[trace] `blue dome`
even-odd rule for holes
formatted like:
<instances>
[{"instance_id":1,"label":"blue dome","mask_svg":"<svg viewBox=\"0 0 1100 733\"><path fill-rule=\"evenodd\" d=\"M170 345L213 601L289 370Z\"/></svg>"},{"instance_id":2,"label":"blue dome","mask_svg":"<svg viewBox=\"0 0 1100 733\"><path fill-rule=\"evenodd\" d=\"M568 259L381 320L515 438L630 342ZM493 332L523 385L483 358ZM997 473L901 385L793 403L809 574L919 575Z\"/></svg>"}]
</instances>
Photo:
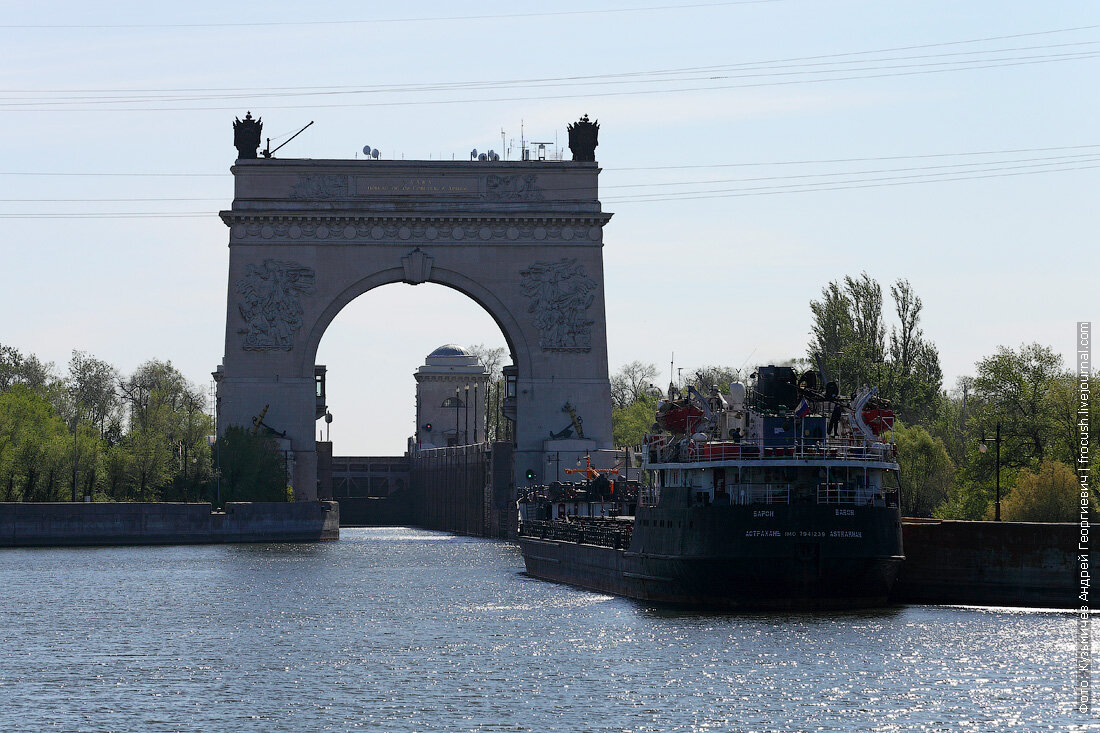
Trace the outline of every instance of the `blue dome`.
<instances>
[{"instance_id":1,"label":"blue dome","mask_svg":"<svg viewBox=\"0 0 1100 733\"><path fill-rule=\"evenodd\" d=\"M468 356L472 356L471 353L462 347L454 344L448 344L439 347L429 354L428 357Z\"/></svg>"}]
</instances>

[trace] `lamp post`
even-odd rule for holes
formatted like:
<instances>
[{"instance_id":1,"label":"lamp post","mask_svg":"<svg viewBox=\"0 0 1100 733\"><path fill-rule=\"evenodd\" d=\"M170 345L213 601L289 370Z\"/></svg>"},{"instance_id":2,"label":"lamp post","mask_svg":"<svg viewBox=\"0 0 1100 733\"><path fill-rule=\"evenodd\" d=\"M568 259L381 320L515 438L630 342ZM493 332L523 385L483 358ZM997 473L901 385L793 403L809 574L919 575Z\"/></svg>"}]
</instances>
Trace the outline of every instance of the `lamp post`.
<instances>
[{"instance_id":1,"label":"lamp post","mask_svg":"<svg viewBox=\"0 0 1100 733\"><path fill-rule=\"evenodd\" d=\"M470 385L467 383L465 386L464 422L464 431L463 440L465 444L469 444L469 399Z\"/></svg>"},{"instance_id":2,"label":"lamp post","mask_svg":"<svg viewBox=\"0 0 1100 733\"><path fill-rule=\"evenodd\" d=\"M207 435L207 440L210 447L214 450L215 456L215 467L214 472L216 487L216 501L215 506L220 505L220 448L216 434Z\"/></svg>"},{"instance_id":3,"label":"lamp post","mask_svg":"<svg viewBox=\"0 0 1100 733\"><path fill-rule=\"evenodd\" d=\"M999 420L996 424L994 443L995 443L995 459L996 483L995 506L995 521L1001 521L1001 500L1000 477L1000 452L1002 436L1001 433L1001 424ZM979 446L979 451L984 454L987 450L986 441L984 435Z\"/></svg>"}]
</instances>

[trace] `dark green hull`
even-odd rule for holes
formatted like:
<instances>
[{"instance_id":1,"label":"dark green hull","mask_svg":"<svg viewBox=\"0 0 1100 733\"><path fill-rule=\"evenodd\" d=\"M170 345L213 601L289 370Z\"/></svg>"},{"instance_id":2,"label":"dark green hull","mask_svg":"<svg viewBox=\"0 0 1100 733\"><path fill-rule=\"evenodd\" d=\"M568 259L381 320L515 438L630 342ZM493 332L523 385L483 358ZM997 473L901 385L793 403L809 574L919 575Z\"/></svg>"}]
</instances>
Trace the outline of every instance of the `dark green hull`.
<instances>
[{"instance_id":1,"label":"dark green hull","mask_svg":"<svg viewBox=\"0 0 1100 733\"><path fill-rule=\"evenodd\" d=\"M640 506L628 549L520 535L519 539L529 575L655 603L711 610L802 610L872 607L886 605L903 557L899 511L895 508L882 506L771 505L703 506L667 509Z\"/></svg>"}]
</instances>

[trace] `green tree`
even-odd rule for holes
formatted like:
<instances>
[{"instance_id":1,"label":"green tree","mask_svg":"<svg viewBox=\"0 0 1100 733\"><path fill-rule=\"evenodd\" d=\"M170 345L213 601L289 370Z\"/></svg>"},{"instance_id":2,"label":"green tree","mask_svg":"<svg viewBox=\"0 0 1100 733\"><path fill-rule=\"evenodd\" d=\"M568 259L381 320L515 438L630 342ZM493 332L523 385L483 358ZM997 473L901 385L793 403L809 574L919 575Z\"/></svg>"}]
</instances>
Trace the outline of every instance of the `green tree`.
<instances>
[{"instance_id":1,"label":"green tree","mask_svg":"<svg viewBox=\"0 0 1100 733\"><path fill-rule=\"evenodd\" d=\"M994 500L994 486L984 479L975 479L968 466L957 470L955 480L948 493L947 500L931 512L933 517L944 519L977 521L983 519Z\"/></svg>"},{"instance_id":2,"label":"green tree","mask_svg":"<svg viewBox=\"0 0 1100 733\"><path fill-rule=\"evenodd\" d=\"M813 319L808 353L813 364L822 363L829 379L837 382L843 393L856 392L865 385L878 387L883 398L890 400L901 418L915 425L932 418L939 403L942 375L937 348L925 338L919 326L923 305L907 280L900 279L890 287L898 323L891 328L889 346L887 350L881 286L865 272L857 278L845 277L843 283L831 282L823 289L821 299L810 302Z\"/></svg>"},{"instance_id":3,"label":"green tree","mask_svg":"<svg viewBox=\"0 0 1100 733\"><path fill-rule=\"evenodd\" d=\"M129 417L129 431L125 440L129 461L129 491L141 500L148 501L166 498L181 500L197 496L200 487L208 484L211 466L205 437L213 432L213 420L205 413L206 405L205 395L201 389L189 383L171 363L152 360L143 364L128 378L119 384Z\"/></svg>"},{"instance_id":4,"label":"green tree","mask_svg":"<svg viewBox=\"0 0 1100 733\"><path fill-rule=\"evenodd\" d=\"M808 351L810 358L820 358L829 379L839 382L844 375L853 376L857 370L852 366L853 354L850 347L854 339L854 331L850 299L837 282L831 281L823 288L821 300L809 302L813 320L811 330L812 338Z\"/></svg>"},{"instance_id":5,"label":"green tree","mask_svg":"<svg viewBox=\"0 0 1100 733\"><path fill-rule=\"evenodd\" d=\"M50 386L57 381L53 373L53 364L48 362L42 362L34 355L23 355L16 349L0 344L0 391L4 391L16 384L25 385L43 394Z\"/></svg>"},{"instance_id":6,"label":"green tree","mask_svg":"<svg viewBox=\"0 0 1100 733\"><path fill-rule=\"evenodd\" d=\"M939 393L942 383L942 372L937 348L925 339L919 325L923 305L921 300L914 292L908 281L901 279L891 286L891 294L894 299L898 325L891 328L886 390L889 397L895 402L900 418L913 424L925 421L932 417L938 404Z\"/></svg>"},{"instance_id":7,"label":"green tree","mask_svg":"<svg viewBox=\"0 0 1100 733\"><path fill-rule=\"evenodd\" d=\"M104 449L102 465L103 466L102 489L110 501L123 501L130 498L130 477L134 474L133 457L126 442L121 444L108 446Z\"/></svg>"},{"instance_id":8,"label":"green tree","mask_svg":"<svg viewBox=\"0 0 1100 733\"><path fill-rule=\"evenodd\" d=\"M942 442L928 433L925 429L919 426L906 426L899 423L895 430L902 488L902 511L906 516L927 517L938 507L946 501L954 479L955 467Z\"/></svg>"},{"instance_id":9,"label":"green tree","mask_svg":"<svg viewBox=\"0 0 1100 733\"><path fill-rule=\"evenodd\" d=\"M171 477L171 452L164 438L164 431L158 426L149 426L133 430L127 435L126 442L130 455L128 483L128 494L134 499L140 501L154 501L161 498L161 490Z\"/></svg>"},{"instance_id":10,"label":"green tree","mask_svg":"<svg viewBox=\"0 0 1100 733\"><path fill-rule=\"evenodd\" d=\"M625 407L616 407L612 409L613 445L620 447L637 446L641 444L645 433L651 430L655 420L655 414L658 398L652 395L642 394L637 400Z\"/></svg>"},{"instance_id":11,"label":"green tree","mask_svg":"<svg viewBox=\"0 0 1100 733\"><path fill-rule=\"evenodd\" d=\"M1003 439L1001 450L1001 465L1012 467L1034 467L1049 455L1056 423L1049 394L1058 389L1058 382L1064 375L1061 357L1049 347L1035 343L1021 346L1018 351L1001 345L993 355L977 362L974 383L975 392L981 403L976 410L980 432L991 438L997 423L1001 423Z\"/></svg>"},{"instance_id":12,"label":"green tree","mask_svg":"<svg viewBox=\"0 0 1100 733\"><path fill-rule=\"evenodd\" d=\"M1080 440L1078 422L1082 416L1079 412L1079 399L1078 380L1071 372L1067 372L1053 380L1045 396L1044 410L1048 415L1050 431L1046 444L1051 458L1071 466L1076 465Z\"/></svg>"},{"instance_id":13,"label":"green tree","mask_svg":"<svg viewBox=\"0 0 1100 733\"><path fill-rule=\"evenodd\" d=\"M1014 487L1002 501L1002 520L1007 521L1036 522L1075 522L1078 518L1080 488L1073 468L1058 461L1044 460L1034 472L1026 467L1019 472ZM986 519L993 519L992 508L987 513Z\"/></svg>"},{"instance_id":14,"label":"green tree","mask_svg":"<svg viewBox=\"0 0 1100 733\"><path fill-rule=\"evenodd\" d=\"M64 418L72 430L79 422L87 422L95 428L103 439L118 443L122 430L121 401L117 393L118 373L114 367L83 352L73 351L65 382L68 398Z\"/></svg>"},{"instance_id":15,"label":"green tree","mask_svg":"<svg viewBox=\"0 0 1100 733\"><path fill-rule=\"evenodd\" d=\"M216 449L220 452L219 460L222 473L221 496L223 501L286 501L288 497L285 458L274 439L262 433L254 434L251 430L238 426L229 426L219 441Z\"/></svg>"},{"instance_id":16,"label":"green tree","mask_svg":"<svg viewBox=\"0 0 1100 733\"><path fill-rule=\"evenodd\" d=\"M5 471L0 480L6 501L33 501L56 500L59 489L61 472L60 464L65 455L65 445L69 438L67 429L54 408L44 396L25 384L19 383L0 393L0 470Z\"/></svg>"}]
</instances>

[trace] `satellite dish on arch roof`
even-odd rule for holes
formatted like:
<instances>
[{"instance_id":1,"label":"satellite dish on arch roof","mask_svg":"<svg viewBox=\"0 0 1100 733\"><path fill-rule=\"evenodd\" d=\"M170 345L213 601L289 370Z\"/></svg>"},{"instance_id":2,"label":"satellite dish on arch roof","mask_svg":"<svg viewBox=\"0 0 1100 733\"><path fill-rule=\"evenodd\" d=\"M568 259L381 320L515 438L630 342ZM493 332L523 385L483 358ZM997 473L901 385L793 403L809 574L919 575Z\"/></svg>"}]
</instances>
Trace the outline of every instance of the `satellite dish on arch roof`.
<instances>
[{"instance_id":1,"label":"satellite dish on arch roof","mask_svg":"<svg viewBox=\"0 0 1100 733\"><path fill-rule=\"evenodd\" d=\"M478 155L478 152L476 148L475 148L471 150L470 155L470 160L476 160Z\"/></svg>"},{"instance_id":2,"label":"satellite dish on arch roof","mask_svg":"<svg viewBox=\"0 0 1100 733\"><path fill-rule=\"evenodd\" d=\"M362 150L363 154L366 156L370 157L372 153L372 149L369 145L365 145Z\"/></svg>"},{"instance_id":3,"label":"satellite dish on arch roof","mask_svg":"<svg viewBox=\"0 0 1100 733\"><path fill-rule=\"evenodd\" d=\"M380 155L380 151L377 149L373 149L371 153L371 157L376 160L379 159Z\"/></svg>"}]
</instances>

